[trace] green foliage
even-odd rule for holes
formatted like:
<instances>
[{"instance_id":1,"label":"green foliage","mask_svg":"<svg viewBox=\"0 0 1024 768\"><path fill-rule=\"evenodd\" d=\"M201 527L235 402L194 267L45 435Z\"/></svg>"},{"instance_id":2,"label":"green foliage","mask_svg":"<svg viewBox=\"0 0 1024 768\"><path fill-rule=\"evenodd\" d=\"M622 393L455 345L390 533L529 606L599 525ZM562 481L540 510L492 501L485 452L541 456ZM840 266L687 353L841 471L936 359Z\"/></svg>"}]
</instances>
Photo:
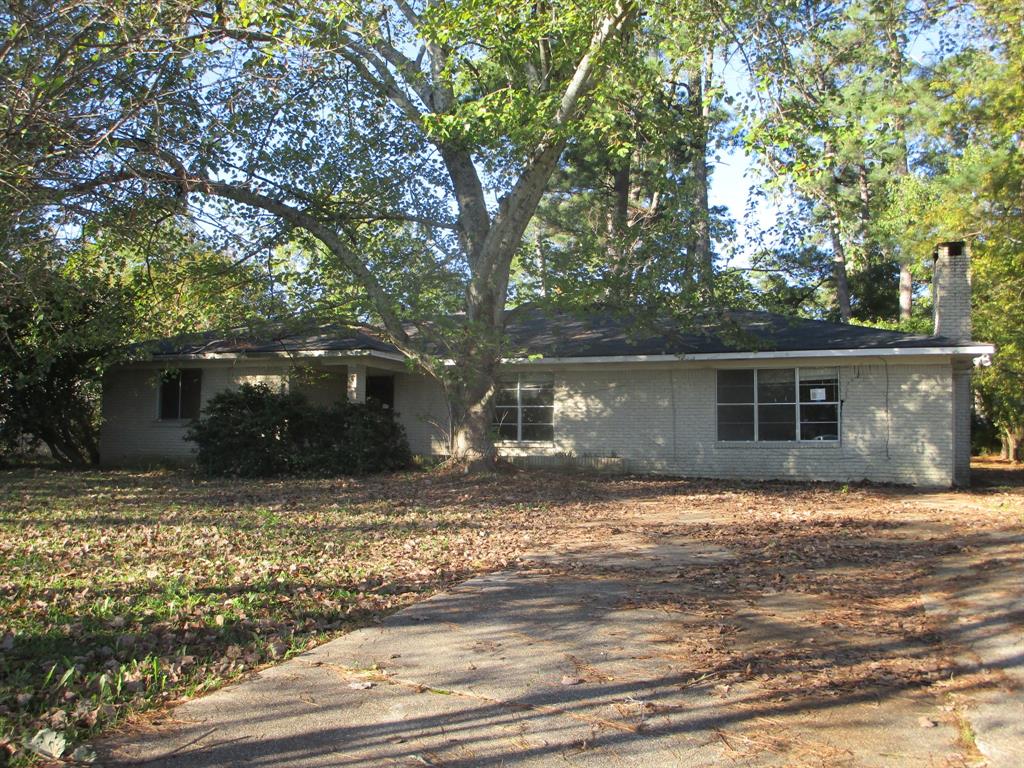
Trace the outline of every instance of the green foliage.
<instances>
[{"instance_id":1,"label":"green foliage","mask_svg":"<svg viewBox=\"0 0 1024 768\"><path fill-rule=\"evenodd\" d=\"M359 475L405 468L411 464L411 455L403 429L391 412L371 405L340 402L326 408L311 405L301 393L275 393L265 385L244 385L237 390L218 393L208 402L200 419L189 427L187 438L198 445L197 463L201 471L209 475L244 477L263 477L283 475Z\"/></svg>"},{"instance_id":2,"label":"green foliage","mask_svg":"<svg viewBox=\"0 0 1024 768\"><path fill-rule=\"evenodd\" d=\"M139 222L126 212L97 218L90 231L71 241L57 241L46 228L20 227L8 232L0 258L0 454L41 442L60 463L76 466L97 463L101 377L107 367L144 350L131 345L175 334L241 325L255 316L271 321L283 311L283 302L263 269L209 248L195 228L171 219L151 228L145 238L133 239L128 235Z\"/></svg>"},{"instance_id":3,"label":"green foliage","mask_svg":"<svg viewBox=\"0 0 1024 768\"><path fill-rule=\"evenodd\" d=\"M0 452L14 448L26 438L44 443L57 461L77 467L98 462L98 416L99 380L105 366L122 356L132 325L131 301L126 291L101 269L75 270L59 254L43 247L21 252L17 258L0 254Z\"/></svg>"},{"instance_id":4,"label":"green foliage","mask_svg":"<svg viewBox=\"0 0 1024 768\"><path fill-rule=\"evenodd\" d=\"M909 178L925 174L929 143L942 135L927 123L950 106L933 86L934 68L943 66L972 36L956 28L959 12L899 1L823 0L808 4L784 5L771 11L765 24L751 24L752 57L759 87L756 98L748 98L742 111L746 142L766 173L769 187L783 211L775 236L793 252L794 234L805 246L818 248L821 271L831 271L830 279L807 292L809 312L872 323L900 318L899 289L901 270L920 284L927 279L928 258L935 241L922 239L913 219L901 214Z\"/></svg>"},{"instance_id":5,"label":"green foliage","mask_svg":"<svg viewBox=\"0 0 1024 768\"><path fill-rule=\"evenodd\" d=\"M1021 140L1024 123L1024 7L1004 0L982 0L975 4L976 15L963 22L962 35L975 34L971 42L928 73L926 113L920 116L919 128L922 138L921 171L901 181L888 226L902 235L924 259L936 241L968 238L971 248L974 337L997 344L997 352L991 364L977 370L973 379L984 419L999 428L1008 446L1024 438L1024 202L1024 145Z\"/></svg>"}]
</instances>

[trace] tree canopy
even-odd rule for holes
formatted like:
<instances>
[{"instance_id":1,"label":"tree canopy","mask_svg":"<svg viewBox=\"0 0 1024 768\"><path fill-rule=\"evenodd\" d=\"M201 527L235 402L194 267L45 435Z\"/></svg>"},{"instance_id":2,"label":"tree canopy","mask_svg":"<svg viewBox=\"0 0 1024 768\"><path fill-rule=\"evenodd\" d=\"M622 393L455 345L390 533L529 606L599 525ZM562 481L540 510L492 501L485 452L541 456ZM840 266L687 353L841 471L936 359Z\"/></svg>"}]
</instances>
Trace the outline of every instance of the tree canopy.
<instances>
[{"instance_id":1,"label":"tree canopy","mask_svg":"<svg viewBox=\"0 0 1024 768\"><path fill-rule=\"evenodd\" d=\"M1021 13L1009 0L938 4L868 0L666 2L653 5L621 0L380 0L337 3L267 0L132 2L121 0L28 0L0 8L0 214L12 245L3 251L9 273L65 280L87 261L106 290L131 286L126 339L259 317L278 320L302 311L379 324L418 367L442 382L452 407L452 454L473 465L493 458L488 405L504 350L504 311L509 302L599 303L674 314L681 322L732 305L767 307L841 320L921 327L928 312L928 255L938 239L971 239L976 261L979 331L1007 349L1003 361L979 378L995 414L1012 396L1019 318L994 310L1013 288L1021 239ZM718 151L743 145L782 217L748 265L729 260L733 221L708 196Z\"/></svg>"}]
</instances>

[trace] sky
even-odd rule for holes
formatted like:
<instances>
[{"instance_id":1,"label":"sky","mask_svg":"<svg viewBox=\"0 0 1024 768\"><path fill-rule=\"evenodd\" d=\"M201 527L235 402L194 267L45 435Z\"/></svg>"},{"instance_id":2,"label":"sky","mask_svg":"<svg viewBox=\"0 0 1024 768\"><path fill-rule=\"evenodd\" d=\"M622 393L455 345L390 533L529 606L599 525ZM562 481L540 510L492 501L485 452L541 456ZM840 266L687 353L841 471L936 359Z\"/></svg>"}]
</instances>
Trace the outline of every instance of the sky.
<instances>
[{"instance_id":1,"label":"sky","mask_svg":"<svg viewBox=\"0 0 1024 768\"><path fill-rule=\"evenodd\" d=\"M764 233L775 224L780 207L770 199L760 197L749 218L746 211L750 193L758 185L757 170L742 149L721 150L713 166L709 191L709 203L713 206L725 206L736 223L736 250L726 265L736 267L749 267L754 229ZM923 66L941 56L940 36L947 31L947 26L954 29L968 21L963 15L954 14L947 19L945 24L932 26L912 40L906 51L909 59ZM750 80L741 62L734 56L722 63L719 76L723 79L726 92L735 94L749 90Z\"/></svg>"},{"instance_id":2,"label":"sky","mask_svg":"<svg viewBox=\"0 0 1024 768\"><path fill-rule=\"evenodd\" d=\"M709 190L709 202L711 206L724 206L736 224L736 250L727 266L742 267L749 266L750 246L754 239L747 226L765 231L775 224L777 208L771 201L760 198L748 219L747 208L750 192L758 183L757 170L741 148L719 150L714 161ZM719 76L723 78L726 92L734 94L749 90L750 81L746 71L735 56L724 62Z\"/></svg>"}]
</instances>

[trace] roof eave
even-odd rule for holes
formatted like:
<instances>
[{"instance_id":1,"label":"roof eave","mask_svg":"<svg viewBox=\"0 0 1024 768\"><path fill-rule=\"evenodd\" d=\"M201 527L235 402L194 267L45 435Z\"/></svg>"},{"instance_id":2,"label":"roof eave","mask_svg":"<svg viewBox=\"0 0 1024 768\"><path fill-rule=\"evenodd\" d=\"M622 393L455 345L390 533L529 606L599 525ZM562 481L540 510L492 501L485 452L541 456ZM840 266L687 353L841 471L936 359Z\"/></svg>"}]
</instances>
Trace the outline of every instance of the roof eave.
<instances>
[{"instance_id":1,"label":"roof eave","mask_svg":"<svg viewBox=\"0 0 1024 768\"><path fill-rule=\"evenodd\" d=\"M789 350L779 351L739 351L715 353L626 355L565 357L552 357L534 356L527 358L505 358L502 363L519 365L536 364L583 364L684 362L746 360L761 360L811 358L838 358L911 357L915 356L972 358L995 353L995 347L990 344L974 344L961 346L903 347L872 349Z\"/></svg>"},{"instance_id":2,"label":"roof eave","mask_svg":"<svg viewBox=\"0 0 1024 768\"><path fill-rule=\"evenodd\" d=\"M294 358L372 358L404 363L407 358L402 353L362 349L353 350L293 350L269 352L207 352L191 354L153 354L147 360L163 362L188 362L222 360L252 360Z\"/></svg>"}]
</instances>

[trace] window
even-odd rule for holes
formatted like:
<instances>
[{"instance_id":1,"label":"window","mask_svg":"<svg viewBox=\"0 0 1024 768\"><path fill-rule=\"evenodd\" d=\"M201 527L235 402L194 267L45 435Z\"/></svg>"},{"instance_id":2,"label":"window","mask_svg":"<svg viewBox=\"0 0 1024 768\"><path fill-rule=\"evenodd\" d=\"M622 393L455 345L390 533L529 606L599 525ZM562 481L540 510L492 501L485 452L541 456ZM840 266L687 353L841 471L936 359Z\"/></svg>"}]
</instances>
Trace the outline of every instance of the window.
<instances>
[{"instance_id":1,"label":"window","mask_svg":"<svg viewBox=\"0 0 1024 768\"><path fill-rule=\"evenodd\" d=\"M166 420L195 419L199 417L201 401L201 369L182 369L166 372L162 375L159 393L159 419Z\"/></svg>"},{"instance_id":2,"label":"window","mask_svg":"<svg viewBox=\"0 0 1024 768\"><path fill-rule=\"evenodd\" d=\"M718 372L717 392L718 440L732 442L754 441L763 442L834 441L839 440L839 411L838 374L835 368L821 369L774 369L722 370Z\"/></svg>"},{"instance_id":3,"label":"window","mask_svg":"<svg viewBox=\"0 0 1024 768\"><path fill-rule=\"evenodd\" d=\"M394 408L395 397L394 390L394 376L388 375L386 376L367 376L366 381L366 398L367 402L375 402L381 406L384 410L390 410Z\"/></svg>"},{"instance_id":4,"label":"window","mask_svg":"<svg viewBox=\"0 0 1024 768\"><path fill-rule=\"evenodd\" d=\"M834 441L839 439L839 396L838 377L835 369L800 369L800 413L799 432L801 440Z\"/></svg>"},{"instance_id":5,"label":"window","mask_svg":"<svg viewBox=\"0 0 1024 768\"><path fill-rule=\"evenodd\" d=\"M553 424L554 396L553 377L531 377L521 376L500 380L494 401L493 425L500 441L529 442L553 441L554 436Z\"/></svg>"}]
</instances>

